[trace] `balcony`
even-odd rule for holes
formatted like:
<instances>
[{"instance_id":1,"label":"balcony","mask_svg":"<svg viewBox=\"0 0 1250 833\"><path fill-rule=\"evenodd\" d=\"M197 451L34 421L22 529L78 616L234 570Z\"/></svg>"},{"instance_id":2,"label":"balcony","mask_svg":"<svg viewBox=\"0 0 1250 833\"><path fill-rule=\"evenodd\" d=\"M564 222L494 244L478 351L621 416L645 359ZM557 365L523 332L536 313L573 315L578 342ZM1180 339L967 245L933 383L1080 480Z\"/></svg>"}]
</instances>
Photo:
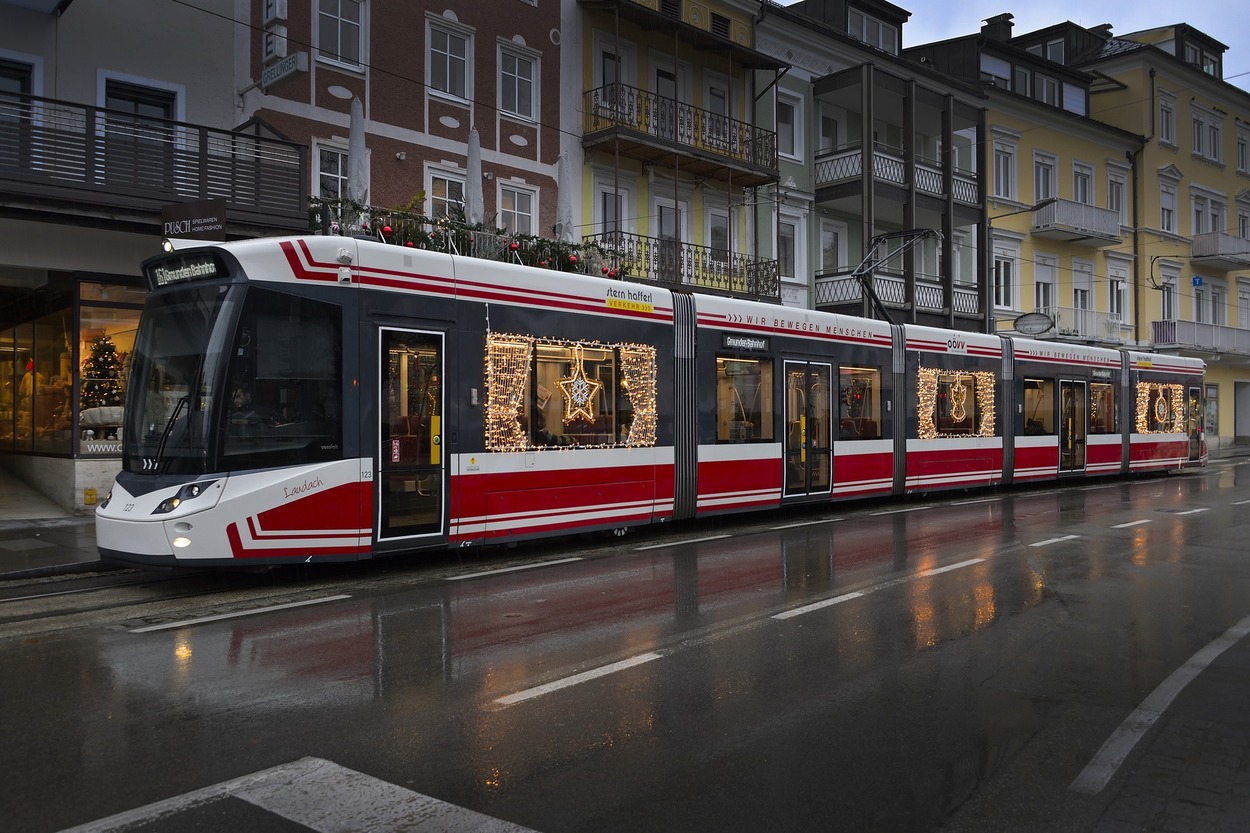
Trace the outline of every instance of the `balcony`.
<instances>
[{"instance_id":1,"label":"balcony","mask_svg":"<svg viewBox=\"0 0 1250 833\"><path fill-rule=\"evenodd\" d=\"M583 106L583 147L618 149L622 156L663 167L672 167L675 153L683 174L693 177L705 177L749 187L776 181L779 175L776 133L647 91L621 84L610 84L585 92Z\"/></svg>"},{"instance_id":2,"label":"balcony","mask_svg":"<svg viewBox=\"0 0 1250 833\"><path fill-rule=\"evenodd\" d=\"M815 182L818 189L858 180L863 174L863 149L861 145L847 145L834 150L818 154L815 161ZM908 186L907 167L902 152L878 144L873 153L873 174L876 180L891 183L901 187ZM946 196L943 172L938 161L918 158L915 167L916 188L919 192L942 198ZM975 172L955 170L952 182L952 198L958 202L974 206L980 204L980 193Z\"/></svg>"},{"instance_id":3,"label":"balcony","mask_svg":"<svg viewBox=\"0 0 1250 833\"><path fill-rule=\"evenodd\" d=\"M1250 268L1250 240L1222 232L1210 232L1194 235L1192 242L1192 263L1206 265L1226 271L1231 271Z\"/></svg>"},{"instance_id":4,"label":"balcony","mask_svg":"<svg viewBox=\"0 0 1250 833\"><path fill-rule=\"evenodd\" d=\"M1122 242L1119 212L1065 199L1056 199L1032 211L1031 233L1040 237L1095 248Z\"/></svg>"},{"instance_id":5,"label":"balcony","mask_svg":"<svg viewBox=\"0 0 1250 833\"><path fill-rule=\"evenodd\" d=\"M6 94L0 101L0 191L6 204L34 210L53 210L60 214L95 215L111 218L130 212L132 222L159 225L161 208L168 204L224 197L229 221L269 229L299 230L307 227L307 152L305 147L284 141L167 120L154 119L36 96Z\"/></svg>"},{"instance_id":6,"label":"balcony","mask_svg":"<svg viewBox=\"0 0 1250 833\"><path fill-rule=\"evenodd\" d=\"M1199 322L1174 320L1151 321L1151 331L1153 346L1157 349L1189 349L1250 356L1250 330Z\"/></svg>"},{"instance_id":7,"label":"balcony","mask_svg":"<svg viewBox=\"0 0 1250 833\"><path fill-rule=\"evenodd\" d=\"M976 318L980 316L980 301L975 287L958 285L954 288L954 294L951 306L946 303L944 290L940 281L930 278L917 278L915 285L915 307L918 312L944 315L952 305L956 317ZM819 310L846 311L840 308L861 305L864 301L862 284L849 270L844 272L818 273L815 280L815 308ZM877 272L871 277L873 290L887 308L905 310L909 307L906 298L906 280L902 277Z\"/></svg>"},{"instance_id":8,"label":"balcony","mask_svg":"<svg viewBox=\"0 0 1250 833\"><path fill-rule=\"evenodd\" d=\"M583 243L601 252L604 266L616 270L620 277L665 285L671 288L694 289L776 303L780 303L780 284L776 260L765 260L741 253L664 239L619 232L606 232L583 238Z\"/></svg>"},{"instance_id":9,"label":"balcony","mask_svg":"<svg viewBox=\"0 0 1250 833\"><path fill-rule=\"evenodd\" d=\"M1099 312L1093 310L1063 307L1050 307L1036 310L1051 317L1055 323L1054 328L1048 332L1034 337L1042 339L1059 339L1118 344L1125 343L1124 326L1119 314Z\"/></svg>"}]
</instances>

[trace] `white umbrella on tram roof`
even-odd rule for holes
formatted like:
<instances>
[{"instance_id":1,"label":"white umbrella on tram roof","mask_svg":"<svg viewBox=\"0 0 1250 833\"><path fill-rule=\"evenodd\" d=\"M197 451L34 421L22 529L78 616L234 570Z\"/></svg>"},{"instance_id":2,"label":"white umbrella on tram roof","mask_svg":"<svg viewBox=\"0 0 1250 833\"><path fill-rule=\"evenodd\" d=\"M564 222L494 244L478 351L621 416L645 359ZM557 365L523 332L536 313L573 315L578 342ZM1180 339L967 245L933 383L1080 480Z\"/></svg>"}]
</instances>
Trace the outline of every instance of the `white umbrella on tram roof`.
<instances>
[{"instance_id":1,"label":"white umbrella on tram roof","mask_svg":"<svg viewBox=\"0 0 1250 833\"><path fill-rule=\"evenodd\" d=\"M358 97L354 97L351 104L349 131L347 183L345 196L350 200L361 205L368 205L369 199L368 174L368 163L365 134L365 122L362 103Z\"/></svg>"},{"instance_id":2,"label":"white umbrella on tram roof","mask_svg":"<svg viewBox=\"0 0 1250 833\"><path fill-rule=\"evenodd\" d=\"M573 179L568 151L563 151L559 158L557 168L557 198L555 235L558 240L567 243L575 242L572 196L576 184Z\"/></svg>"},{"instance_id":3,"label":"white umbrella on tram roof","mask_svg":"<svg viewBox=\"0 0 1250 833\"><path fill-rule=\"evenodd\" d=\"M465 203L465 221L470 225L481 223L484 219L484 199L482 182L483 178L481 152L480 135L476 127L470 127L466 164L466 181L464 197Z\"/></svg>"}]
</instances>

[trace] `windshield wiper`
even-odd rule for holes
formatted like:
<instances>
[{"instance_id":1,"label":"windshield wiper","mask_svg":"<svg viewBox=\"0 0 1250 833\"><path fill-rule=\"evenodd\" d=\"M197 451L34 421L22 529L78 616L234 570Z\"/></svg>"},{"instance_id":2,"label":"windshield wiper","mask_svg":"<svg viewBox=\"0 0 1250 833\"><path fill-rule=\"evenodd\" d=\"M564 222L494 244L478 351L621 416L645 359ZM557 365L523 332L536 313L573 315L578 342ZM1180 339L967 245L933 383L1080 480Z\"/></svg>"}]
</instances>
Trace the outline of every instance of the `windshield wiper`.
<instances>
[{"instance_id":1,"label":"windshield wiper","mask_svg":"<svg viewBox=\"0 0 1250 833\"><path fill-rule=\"evenodd\" d=\"M157 448L154 463L154 468L159 467L163 459L165 447L168 439L182 411L189 403L189 394L185 394L179 398L163 431Z\"/></svg>"}]
</instances>

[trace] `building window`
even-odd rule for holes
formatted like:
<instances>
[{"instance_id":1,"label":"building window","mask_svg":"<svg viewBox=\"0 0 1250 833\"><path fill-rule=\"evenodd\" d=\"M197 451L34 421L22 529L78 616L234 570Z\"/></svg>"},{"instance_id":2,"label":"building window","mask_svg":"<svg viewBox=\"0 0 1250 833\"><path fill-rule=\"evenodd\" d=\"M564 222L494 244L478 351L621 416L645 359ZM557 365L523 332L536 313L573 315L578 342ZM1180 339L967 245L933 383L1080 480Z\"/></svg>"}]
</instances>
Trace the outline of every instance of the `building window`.
<instances>
[{"instance_id":1,"label":"building window","mask_svg":"<svg viewBox=\"0 0 1250 833\"><path fill-rule=\"evenodd\" d=\"M1207 160L1215 162L1222 162L1222 117L1217 113L1194 106L1193 119L1193 154Z\"/></svg>"},{"instance_id":2,"label":"building window","mask_svg":"<svg viewBox=\"0 0 1250 833\"><path fill-rule=\"evenodd\" d=\"M1159 143L1176 147L1176 129L1175 100L1171 96L1161 95L1159 117Z\"/></svg>"},{"instance_id":3,"label":"building window","mask_svg":"<svg viewBox=\"0 0 1250 833\"><path fill-rule=\"evenodd\" d=\"M1007 309L1014 309L1015 261L1012 257L997 253L994 257L993 279L994 283L994 303L996 308Z\"/></svg>"},{"instance_id":4,"label":"building window","mask_svg":"<svg viewBox=\"0 0 1250 833\"><path fill-rule=\"evenodd\" d=\"M781 219L778 223L778 263L780 276L785 279L796 279L796 261L797 223L791 220Z\"/></svg>"},{"instance_id":5,"label":"building window","mask_svg":"<svg viewBox=\"0 0 1250 833\"><path fill-rule=\"evenodd\" d=\"M500 57L500 107L503 112L509 113L528 119L534 119L537 109L535 103L537 61L533 57L519 53L509 49L502 49Z\"/></svg>"},{"instance_id":6,"label":"building window","mask_svg":"<svg viewBox=\"0 0 1250 833\"><path fill-rule=\"evenodd\" d=\"M428 79L432 89L460 99L469 99L470 38L467 34L449 29L431 22L430 29L429 68Z\"/></svg>"},{"instance_id":7,"label":"building window","mask_svg":"<svg viewBox=\"0 0 1250 833\"><path fill-rule=\"evenodd\" d=\"M317 167L315 175L317 186L317 195L324 199L339 200L347 197L348 161L348 153L346 149L332 146L318 144L316 153Z\"/></svg>"},{"instance_id":8,"label":"building window","mask_svg":"<svg viewBox=\"0 0 1250 833\"><path fill-rule=\"evenodd\" d=\"M1125 198L1127 183L1127 177L1123 172L1115 171L1108 174L1108 208L1116 213L1120 225L1126 225L1126 202Z\"/></svg>"},{"instance_id":9,"label":"building window","mask_svg":"<svg viewBox=\"0 0 1250 833\"><path fill-rule=\"evenodd\" d=\"M1120 323L1125 320L1126 284L1125 280L1113 275L1109 280L1109 290L1108 309L1109 315Z\"/></svg>"},{"instance_id":10,"label":"building window","mask_svg":"<svg viewBox=\"0 0 1250 833\"><path fill-rule=\"evenodd\" d=\"M1179 280L1179 271L1172 267L1165 267L1161 270L1160 283L1160 307L1162 320L1177 320L1177 287Z\"/></svg>"},{"instance_id":11,"label":"building window","mask_svg":"<svg viewBox=\"0 0 1250 833\"><path fill-rule=\"evenodd\" d=\"M1015 199L1016 187L1016 168L1015 147L997 141L994 146L994 196L1006 199Z\"/></svg>"},{"instance_id":12,"label":"building window","mask_svg":"<svg viewBox=\"0 0 1250 833\"><path fill-rule=\"evenodd\" d=\"M436 218L447 217L456 217L463 211L465 186L463 174L432 170L428 175L428 184L427 189L429 205L429 216Z\"/></svg>"},{"instance_id":13,"label":"building window","mask_svg":"<svg viewBox=\"0 0 1250 833\"><path fill-rule=\"evenodd\" d=\"M848 12L848 30L850 35L860 41L890 54L897 54L898 48L898 29L894 26L876 19L857 10L853 9Z\"/></svg>"},{"instance_id":14,"label":"building window","mask_svg":"<svg viewBox=\"0 0 1250 833\"><path fill-rule=\"evenodd\" d=\"M708 216L709 226L708 237L712 260L721 263L727 263L729 259L729 217L727 213L720 211L709 211Z\"/></svg>"},{"instance_id":15,"label":"building window","mask_svg":"<svg viewBox=\"0 0 1250 833\"><path fill-rule=\"evenodd\" d=\"M1057 80L1043 75L1038 74L1035 79L1035 90L1036 98L1046 104L1058 107L1060 102L1059 95L1059 84Z\"/></svg>"},{"instance_id":16,"label":"building window","mask_svg":"<svg viewBox=\"0 0 1250 833\"><path fill-rule=\"evenodd\" d=\"M1087 205L1092 205L1094 201L1093 190L1093 170L1090 166L1078 163L1073 165L1073 198L1075 202Z\"/></svg>"},{"instance_id":17,"label":"building window","mask_svg":"<svg viewBox=\"0 0 1250 833\"><path fill-rule=\"evenodd\" d=\"M1160 187L1160 227L1162 231L1176 233L1176 207L1177 201L1176 186L1163 183Z\"/></svg>"},{"instance_id":18,"label":"building window","mask_svg":"<svg viewBox=\"0 0 1250 833\"><path fill-rule=\"evenodd\" d=\"M534 208L537 201L533 190L501 183L499 195L499 223L511 235L533 235L535 228Z\"/></svg>"},{"instance_id":19,"label":"building window","mask_svg":"<svg viewBox=\"0 0 1250 833\"><path fill-rule=\"evenodd\" d=\"M363 33L362 18L362 2L358 0L319 0L317 43L318 55L323 58L354 67L361 66Z\"/></svg>"},{"instance_id":20,"label":"building window","mask_svg":"<svg viewBox=\"0 0 1250 833\"><path fill-rule=\"evenodd\" d=\"M1031 72L1027 67L1017 66L1014 69L1014 74L1013 91L1022 96L1031 97L1032 93Z\"/></svg>"},{"instance_id":21,"label":"building window","mask_svg":"<svg viewBox=\"0 0 1250 833\"><path fill-rule=\"evenodd\" d=\"M777 132L778 150L781 155L793 159L798 159L802 154L801 135L801 103L796 99L778 96L777 105Z\"/></svg>"},{"instance_id":22,"label":"building window","mask_svg":"<svg viewBox=\"0 0 1250 833\"><path fill-rule=\"evenodd\" d=\"M1045 156L1036 156L1034 164L1034 201L1036 202L1057 196L1056 190L1056 161L1053 157Z\"/></svg>"},{"instance_id":23,"label":"building window","mask_svg":"<svg viewBox=\"0 0 1250 833\"><path fill-rule=\"evenodd\" d=\"M1057 271L1054 259L1046 256L1037 256L1034 268L1034 288L1035 292L1034 307L1035 311L1046 312L1053 315L1056 302L1056 275Z\"/></svg>"},{"instance_id":24,"label":"building window","mask_svg":"<svg viewBox=\"0 0 1250 833\"><path fill-rule=\"evenodd\" d=\"M982 80L990 82L995 86L1004 89L1010 89L1012 72L1012 65L1007 61L999 57L982 53L979 62Z\"/></svg>"},{"instance_id":25,"label":"building window","mask_svg":"<svg viewBox=\"0 0 1250 833\"><path fill-rule=\"evenodd\" d=\"M1200 234L1208 232L1222 232L1225 228L1226 205L1220 200L1204 194L1194 194L1192 198L1193 206L1193 223L1192 234Z\"/></svg>"}]
</instances>

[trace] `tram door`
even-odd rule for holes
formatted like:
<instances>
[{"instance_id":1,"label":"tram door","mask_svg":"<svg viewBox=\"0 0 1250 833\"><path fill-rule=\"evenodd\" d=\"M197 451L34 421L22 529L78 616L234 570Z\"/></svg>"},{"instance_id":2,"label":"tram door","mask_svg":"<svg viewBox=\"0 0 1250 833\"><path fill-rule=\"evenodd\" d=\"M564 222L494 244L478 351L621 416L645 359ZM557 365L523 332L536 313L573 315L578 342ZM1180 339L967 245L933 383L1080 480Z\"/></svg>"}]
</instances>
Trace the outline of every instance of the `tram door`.
<instances>
[{"instance_id":1,"label":"tram door","mask_svg":"<svg viewBox=\"0 0 1250 833\"><path fill-rule=\"evenodd\" d=\"M785 366L786 389L785 398L785 418L787 427L784 446L785 466L785 495L790 496L829 491L831 483L831 455L832 407L831 390L832 368L831 364L793 361L786 361Z\"/></svg>"},{"instance_id":2,"label":"tram door","mask_svg":"<svg viewBox=\"0 0 1250 833\"><path fill-rule=\"evenodd\" d=\"M1060 380L1061 403L1059 443L1060 443L1059 471L1083 471L1086 466L1086 442L1088 430L1087 409L1087 386L1085 381Z\"/></svg>"},{"instance_id":3,"label":"tram door","mask_svg":"<svg viewBox=\"0 0 1250 833\"><path fill-rule=\"evenodd\" d=\"M444 530L444 428L443 424L444 338L442 333L380 328L380 340L379 475L376 479L379 511L378 540L442 534Z\"/></svg>"},{"instance_id":4,"label":"tram door","mask_svg":"<svg viewBox=\"0 0 1250 833\"><path fill-rule=\"evenodd\" d=\"M1202 403L1202 388L1197 386L1188 388L1188 411L1187 430L1189 441L1189 460L1196 461L1201 458L1201 435L1204 410Z\"/></svg>"}]
</instances>

